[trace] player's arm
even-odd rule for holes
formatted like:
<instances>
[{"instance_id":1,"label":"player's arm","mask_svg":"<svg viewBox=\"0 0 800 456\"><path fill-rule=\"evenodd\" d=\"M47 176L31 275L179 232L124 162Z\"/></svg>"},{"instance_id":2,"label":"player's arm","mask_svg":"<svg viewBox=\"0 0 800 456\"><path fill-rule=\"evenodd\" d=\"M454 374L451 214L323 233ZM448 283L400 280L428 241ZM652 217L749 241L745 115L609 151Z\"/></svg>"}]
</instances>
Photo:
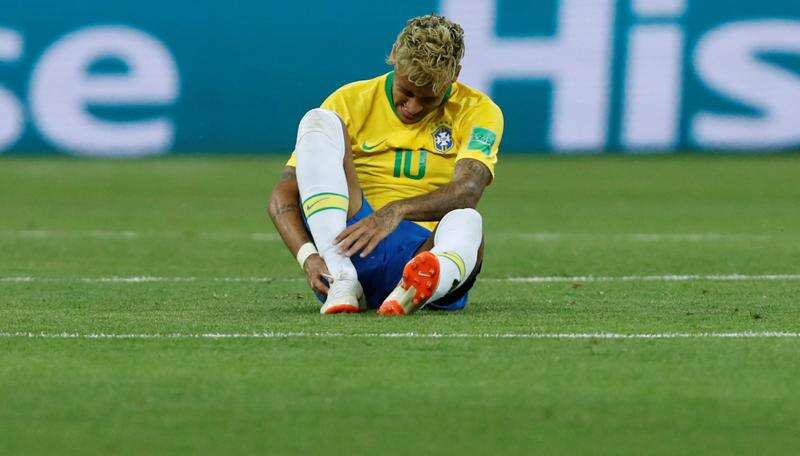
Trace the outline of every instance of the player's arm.
<instances>
[{"instance_id":1,"label":"player's arm","mask_svg":"<svg viewBox=\"0 0 800 456\"><path fill-rule=\"evenodd\" d=\"M492 177L491 172L485 164L475 159L463 158L456 163L453 179L448 183L429 193L415 197L399 200L387 205L387 211L396 211L401 219L416 221L438 221L446 214L452 210L466 208L475 208L482 196L484 189L490 184Z\"/></svg>"},{"instance_id":2,"label":"player's arm","mask_svg":"<svg viewBox=\"0 0 800 456\"><path fill-rule=\"evenodd\" d=\"M312 242L309 234L304 225L301 212L299 193L294 166L286 166L279 181L275 186L269 200L268 213L275 227L291 254L295 257L301 246L308 242ZM327 294L328 288L322 278L329 273L324 261L318 254L313 254L305 261L303 268L306 273L310 286L316 291L323 294Z\"/></svg>"},{"instance_id":3,"label":"player's arm","mask_svg":"<svg viewBox=\"0 0 800 456\"><path fill-rule=\"evenodd\" d=\"M339 243L339 248L349 256L361 251L361 256L368 256L379 242L395 229L402 220L422 221L439 220L451 210L476 207L486 186L491 182L492 175L488 167L479 160L464 158L457 162L452 180L448 183L429 193L415 197L399 200L388 204L371 215L345 229L334 241Z\"/></svg>"}]
</instances>

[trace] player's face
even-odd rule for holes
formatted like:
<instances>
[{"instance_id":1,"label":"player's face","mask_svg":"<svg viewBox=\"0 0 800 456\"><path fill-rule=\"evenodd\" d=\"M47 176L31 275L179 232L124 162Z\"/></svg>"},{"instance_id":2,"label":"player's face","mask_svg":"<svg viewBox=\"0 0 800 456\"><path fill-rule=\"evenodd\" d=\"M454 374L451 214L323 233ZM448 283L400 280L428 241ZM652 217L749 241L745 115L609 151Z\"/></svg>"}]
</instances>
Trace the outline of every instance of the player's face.
<instances>
[{"instance_id":1,"label":"player's face","mask_svg":"<svg viewBox=\"0 0 800 456\"><path fill-rule=\"evenodd\" d=\"M431 84L421 87L417 86L402 75L395 71L394 81L392 91L395 111L403 123L412 124L420 121L428 114L440 106L445 96L446 90L439 94L434 92Z\"/></svg>"}]
</instances>

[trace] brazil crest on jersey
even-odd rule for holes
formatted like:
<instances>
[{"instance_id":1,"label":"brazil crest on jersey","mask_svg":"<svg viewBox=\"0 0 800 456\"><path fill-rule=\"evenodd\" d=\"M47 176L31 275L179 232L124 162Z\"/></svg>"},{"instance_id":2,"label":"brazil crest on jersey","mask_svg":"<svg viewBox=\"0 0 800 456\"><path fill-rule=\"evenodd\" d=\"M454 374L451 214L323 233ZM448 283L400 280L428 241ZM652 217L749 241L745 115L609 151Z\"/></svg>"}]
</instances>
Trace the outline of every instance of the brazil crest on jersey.
<instances>
[{"instance_id":1,"label":"brazil crest on jersey","mask_svg":"<svg viewBox=\"0 0 800 456\"><path fill-rule=\"evenodd\" d=\"M465 158L475 159L485 164L494 176L494 167L503 131L503 117L500 109L488 96L460 82L452 84L441 106L415 124L404 124L395 113L392 92L394 72L376 78L347 84L333 93L320 106L336 112L343 121L348 133L358 178L366 199L375 210L393 201L426 194L449 182L453 177L456 161ZM421 222L427 229L434 229L436 222ZM295 155L293 154L286 166L295 166Z\"/></svg>"}]
</instances>

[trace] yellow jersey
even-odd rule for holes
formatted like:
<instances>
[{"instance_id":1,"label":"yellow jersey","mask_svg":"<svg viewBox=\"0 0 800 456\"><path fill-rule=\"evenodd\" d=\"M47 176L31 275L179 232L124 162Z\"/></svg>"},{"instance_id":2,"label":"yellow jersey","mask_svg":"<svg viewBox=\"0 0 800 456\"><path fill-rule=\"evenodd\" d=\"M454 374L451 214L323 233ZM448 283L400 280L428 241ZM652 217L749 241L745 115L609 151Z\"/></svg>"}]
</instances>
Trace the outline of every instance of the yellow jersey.
<instances>
[{"instance_id":1,"label":"yellow jersey","mask_svg":"<svg viewBox=\"0 0 800 456\"><path fill-rule=\"evenodd\" d=\"M348 133L359 183L368 202L376 210L393 201L426 194L451 181L457 161L463 158L475 159L485 164L494 176L494 169L503 131L503 118L501 110L488 96L460 82L455 82L449 89L441 106L417 123L405 124L398 118L394 108L392 89L394 72L373 79L350 83L335 91L322 103L321 107L336 112L343 121ZM437 222L418 222L429 230L435 228ZM295 166L296 161L294 152L286 166Z\"/></svg>"}]
</instances>

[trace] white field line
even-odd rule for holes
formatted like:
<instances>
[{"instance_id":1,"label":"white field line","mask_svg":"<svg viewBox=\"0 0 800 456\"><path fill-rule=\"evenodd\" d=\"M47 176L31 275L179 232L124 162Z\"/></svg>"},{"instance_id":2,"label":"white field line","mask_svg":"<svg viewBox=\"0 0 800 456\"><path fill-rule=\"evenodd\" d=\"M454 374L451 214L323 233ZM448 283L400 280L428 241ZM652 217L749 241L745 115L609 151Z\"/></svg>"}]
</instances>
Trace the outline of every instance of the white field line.
<instances>
[{"instance_id":1,"label":"white field line","mask_svg":"<svg viewBox=\"0 0 800 456\"><path fill-rule=\"evenodd\" d=\"M612 276L545 276L494 278L478 278L483 282L534 283L574 283L611 282L684 282L707 281L796 281L800 280L800 274L774 274L758 275L736 274L713 274L709 275L646 275ZM246 283L295 282L305 282L305 278L241 277L176 277L142 276L75 277L77 278L62 277L8 276L0 278L0 283L129 283L133 284L142 283L180 283L203 282Z\"/></svg>"},{"instance_id":2,"label":"white field line","mask_svg":"<svg viewBox=\"0 0 800 456\"><path fill-rule=\"evenodd\" d=\"M240 277L170 277L148 276L136 276L80 277L75 278L63 277L44 277L22 276L11 276L9 277L0 277L0 283L70 283L74 282L89 283L171 283L198 282L217 282L240 283L254 283L287 282L305 281L304 278Z\"/></svg>"},{"instance_id":3,"label":"white field line","mask_svg":"<svg viewBox=\"0 0 800 456\"><path fill-rule=\"evenodd\" d=\"M222 232L212 233L183 233L175 231L152 231L140 232L129 230L80 230L72 231L62 230L39 229L35 230L0 230L0 237L9 238L38 239L52 239L75 238L110 240L166 239L199 239L224 241L245 240L260 241L264 242L279 241L281 237L276 233L226 233Z\"/></svg>"},{"instance_id":4,"label":"white field line","mask_svg":"<svg viewBox=\"0 0 800 456\"><path fill-rule=\"evenodd\" d=\"M487 233L487 237L498 239L508 238L513 239L546 242L571 241L607 241L630 242L700 242L733 241L749 242L756 241L767 241L774 238L768 235L738 234L712 233L631 233L607 234L597 233L593 234L569 233L527 232L498 232L496 233Z\"/></svg>"},{"instance_id":5,"label":"white field line","mask_svg":"<svg viewBox=\"0 0 800 456\"><path fill-rule=\"evenodd\" d=\"M648 242L751 242L768 241L774 239L771 235L712 233L664 233L660 234L646 233L596 234L532 232L489 232L486 237L497 240L514 240L539 242L586 241ZM223 241L249 240L260 242L271 242L280 241L279 234L262 232L250 233L224 232L186 233L175 231L145 231L139 232L131 230L79 230L73 231L44 229L34 230L0 230L0 238L47 239L79 238L109 240L170 239L196 239Z\"/></svg>"},{"instance_id":6,"label":"white field line","mask_svg":"<svg viewBox=\"0 0 800 456\"><path fill-rule=\"evenodd\" d=\"M763 275L729 274L725 275L721 274L701 275L689 274L691 275L641 275L619 276L583 276L563 277L559 276L543 277L531 276L533 277L513 277L502 279L483 279L489 281L502 281L524 283L548 283L571 282L681 282L704 281L795 281L800 280L800 274L769 274Z\"/></svg>"},{"instance_id":7,"label":"white field line","mask_svg":"<svg viewBox=\"0 0 800 456\"><path fill-rule=\"evenodd\" d=\"M766 338L800 338L800 332L770 331L772 332L711 332L689 333L674 332L660 333L607 333L603 332L591 333L418 333L414 332L400 333L363 333L311 332L264 332L242 333L108 333L98 332L86 333L64 332L58 333L36 332L0 332L0 338L57 339L209 339L213 340L226 339L271 339L294 338L388 338L411 339L546 339L565 340L598 339L624 340L637 339L743 339Z\"/></svg>"}]
</instances>

